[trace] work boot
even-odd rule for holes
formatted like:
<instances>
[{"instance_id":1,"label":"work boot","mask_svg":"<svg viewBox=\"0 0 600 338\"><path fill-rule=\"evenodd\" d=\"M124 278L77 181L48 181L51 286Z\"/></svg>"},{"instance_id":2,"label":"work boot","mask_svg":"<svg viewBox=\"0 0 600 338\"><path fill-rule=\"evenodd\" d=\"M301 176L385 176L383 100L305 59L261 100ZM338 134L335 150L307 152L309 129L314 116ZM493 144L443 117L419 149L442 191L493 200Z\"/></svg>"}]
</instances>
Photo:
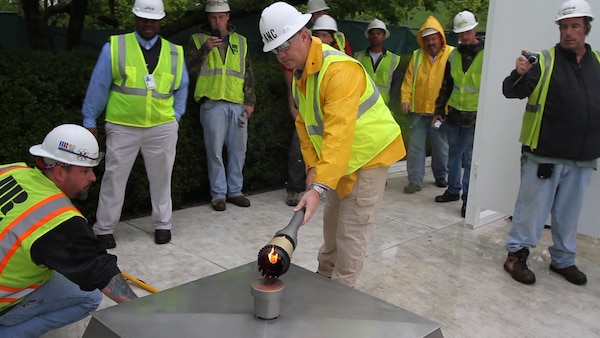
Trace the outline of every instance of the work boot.
<instances>
[{"instance_id":1,"label":"work boot","mask_svg":"<svg viewBox=\"0 0 600 338\"><path fill-rule=\"evenodd\" d=\"M557 273L561 275L568 281L574 284L579 285L583 285L587 283L587 279L586 275L577 268L575 264L564 268L557 268L550 264L550 270Z\"/></svg>"},{"instance_id":2,"label":"work boot","mask_svg":"<svg viewBox=\"0 0 600 338\"><path fill-rule=\"evenodd\" d=\"M518 251L513 253L509 252L506 260L504 264L504 270L510 273L512 278L517 281L524 284L534 284L536 280L533 272L528 268L527 263L527 259L529 254L529 250L527 248L523 248Z\"/></svg>"},{"instance_id":3,"label":"work boot","mask_svg":"<svg viewBox=\"0 0 600 338\"><path fill-rule=\"evenodd\" d=\"M422 190L422 187L419 185L415 183L409 182L409 184L408 185L404 187L403 192L406 194L412 194L414 193Z\"/></svg>"}]
</instances>

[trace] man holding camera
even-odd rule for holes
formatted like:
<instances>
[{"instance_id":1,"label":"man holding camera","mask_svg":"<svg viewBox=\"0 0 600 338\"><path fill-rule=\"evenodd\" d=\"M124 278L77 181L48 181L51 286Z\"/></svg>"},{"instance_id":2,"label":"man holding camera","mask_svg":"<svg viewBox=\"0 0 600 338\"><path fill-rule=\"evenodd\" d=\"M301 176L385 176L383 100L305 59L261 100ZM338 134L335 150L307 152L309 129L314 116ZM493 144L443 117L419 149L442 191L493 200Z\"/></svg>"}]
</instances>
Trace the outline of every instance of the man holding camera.
<instances>
[{"instance_id":1,"label":"man holding camera","mask_svg":"<svg viewBox=\"0 0 600 338\"><path fill-rule=\"evenodd\" d=\"M540 52L534 58L521 55L516 59L516 67L503 82L503 94L508 98L528 98L520 136L522 145L521 168L521 182L513 216L513 221L506 245L508 256L503 267L516 280L525 284L535 284L535 275L527 266L528 251L538 243L547 218L551 213L551 231L554 244L548 248L551 258L550 270L561 275L571 283L579 285L587 284L587 277L575 266L577 225L586 188L600 156L600 54L592 49L584 40L591 30L592 13L590 5L584 0L569 0L563 3L555 19L560 31L560 41L556 46Z\"/></svg>"},{"instance_id":2,"label":"man holding camera","mask_svg":"<svg viewBox=\"0 0 600 338\"><path fill-rule=\"evenodd\" d=\"M215 211L225 211L226 201L241 207L250 207L250 201L242 194L243 180L242 172L245 161L247 142L248 121L254 111L255 96L254 83L246 37L235 32L235 27L229 23L230 8L226 0L208 0L205 9L208 15L208 23L200 27L201 32L192 35L186 56L186 61L190 74L197 77L194 95L194 99L201 102L200 119L203 128L211 196L211 205ZM223 146L227 147L227 170L223 160Z\"/></svg>"}]
</instances>

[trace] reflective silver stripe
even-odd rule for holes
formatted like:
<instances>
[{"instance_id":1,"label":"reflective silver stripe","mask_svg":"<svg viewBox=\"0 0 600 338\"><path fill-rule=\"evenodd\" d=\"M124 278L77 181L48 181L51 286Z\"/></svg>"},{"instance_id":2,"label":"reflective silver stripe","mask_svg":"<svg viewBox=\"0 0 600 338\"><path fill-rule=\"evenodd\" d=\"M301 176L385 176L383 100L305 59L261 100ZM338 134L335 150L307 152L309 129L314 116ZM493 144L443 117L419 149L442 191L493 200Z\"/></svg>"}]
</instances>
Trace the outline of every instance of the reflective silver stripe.
<instances>
[{"instance_id":1,"label":"reflective silver stripe","mask_svg":"<svg viewBox=\"0 0 600 338\"><path fill-rule=\"evenodd\" d=\"M226 75L236 77L243 80L245 79L245 46L242 39L238 33L238 44L240 48L239 52L240 54L240 58L239 71L228 69L224 70ZM199 76L210 76L219 75L223 74L223 69L219 68L220 69L209 69L205 66L206 62L205 58L205 63L199 72ZM200 38L201 44L204 43L204 36L200 33ZM230 44L229 48L233 50L230 46L231 46L231 41L229 41Z\"/></svg>"},{"instance_id":2,"label":"reflective silver stripe","mask_svg":"<svg viewBox=\"0 0 600 338\"><path fill-rule=\"evenodd\" d=\"M323 135L324 128L322 120L319 113L320 109L319 107L318 82L319 73L315 73L313 77L314 84L313 103L314 114L315 114L316 125L307 126L307 128L309 135ZM375 105L380 95L379 89L378 88L371 77L367 75L366 77L369 81L373 89L373 93L363 102L359 105L357 119L359 119L366 112ZM323 59L330 55L336 54L341 55L347 55L336 50L328 50L323 52Z\"/></svg>"},{"instance_id":3,"label":"reflective silver stripe","mask_svg":"<svg viewBox=\"0 0 600 338\"><path fill-rule=\"evenodd\" d=\"M467 93L479 93L479 89L478 88L468 87L469 86L462 87L455 85L453 86L453 90L461 92L461 91Z\"/></svg>"},{"instance_id":4,"label":"reflective silver stripe","mask_svg":"<svg viewBox=\"0 0 600 338\"><path fill-rule=\"evenodd\" d=\"M374 105L380 95L380 93L377 87L372 79L368 76L367 76L373 88L374 89L372 94L363 102L359 105L359 109L357 119L358 119Z\"/></svg>"},{"instance_id":5,"label":"reflective silver stripe","mask_svg":"<svg viewBox=\"0 0 600 338\"><path fill-rule=\"evenodd\" d=\"M149 89L135 88L130 88L125 85L127 78L125 69L126 59L126 42L125 35L117 35L118 43L118 63L119 73L123 81L118 85L113 83L111 86L111 90L119 93L137 96L146 96ZM176 78L177 74L177 67L178 57L177 48L175 44L169 42L169 46L171 58L171 72ZM175 78L172 83L168 93L164 94L158 93L154 88L152 91L152 97L154 98L165 99L170 98L173 94L175 84L178 80ZM161 50L163 47L161 44ZM167 41L165 40L161 42Z\"/></svg>"},{"instance_id":6,"label":"reflective silver stripe","mask_svg":"<svg viewBox=\"0 0 600 338\"><path fill-rule=\"evenodd\" d=\"M386 81L386 85L384 86L377 86L382 89L382 90L379 91L382 92L382 91L388 93L390 92L391 84L392 79L395 69L390 69L387 80ZM397 55L393 54L392 53L391 64L389 64L393 67L395 65L397 57Z\"/></svg>"},{"instance_id":7,"label":"reflective silver stripe","mask_svg":"<svg viewBox=\"0 0 600 338\"><path fill-rule=\"evenodd\" d=\"M24 288L19 291L15 292L5 291L0 290L0 298L11 298L18 299L22 298L36 290L35 288Z\"/></svg>"},{"instance_id":8,"label":"reflective silver stripe","mask_svg":"<svg viewBox=\"0 0 600 338\"><path fill-rule=\"evenodd\" d=\"M415 55L415 57L413 63L413 81L416 82L418 67L420 63L419 60L419 58L422 53L421 49L418 49Z\"/></svg>"},{"instance_id":9,"label":"reflective silver stripe","mask_svg":"<svg viewBox=\"0 0 600 338\"><path fill-rule=\"evenodd\" d=\"M72 207L72 205L68 199L61 193L53 195L51 200L43 201L32 207L37 207L34 209L28 209L27 212L32 211L22 218L21 217L18 223L10 223L0 234L0 252L4 257L13 246L17 245L24 239L19 237L26 233L33 226L55 211L65 207ZM3 269L0 265L0 274Z\"/></svg>"},{"instance_id":10,"label":"reflective silver stripe","mask_svg":"<svg viewBox=\"0 0 600 338\"><path fill-rule=\"evenodd\" d=\"M316 73L313 78L314 84L313 86L314 90L313 110L315 115L316 125L307 126L307 130L310 135L323 135L324 128L322 119L318 112L320 111L319 106L319 96L318 79L319 73Z\"/></svg>"},{"instance_id":11,"label":"reflective silver stripe","mask_svg":"<svg viewBox=\"0 0 600 338\"><path fill-rule=\"evenodd\" d=\"M545 84L548 78L549 74L549 69L551 65L551 61L552 62L550 53L548 50L544 50L540 52L544 55L544 68L545 70L540 82L542 86ZM533 104L528 103L526 106L526 112L536 113L541 109L540 100L541 93L538 93L538 97L536 98L536 102L537 103Z\"/></svg>"}]
</instances>

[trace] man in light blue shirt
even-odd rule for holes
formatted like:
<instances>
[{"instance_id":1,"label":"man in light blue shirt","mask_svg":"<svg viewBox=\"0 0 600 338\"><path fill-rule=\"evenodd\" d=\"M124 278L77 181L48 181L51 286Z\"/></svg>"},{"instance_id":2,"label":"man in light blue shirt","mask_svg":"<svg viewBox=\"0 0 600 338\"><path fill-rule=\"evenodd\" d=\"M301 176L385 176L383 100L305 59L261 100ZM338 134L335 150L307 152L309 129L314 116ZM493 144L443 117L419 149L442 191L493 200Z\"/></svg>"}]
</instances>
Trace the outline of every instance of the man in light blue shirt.
<instances>
[{"instance_id":1,"label":"man in light blue shirt","mask_svg":"<svg viewBox=\"0 0 600 338\"><path fill-rule=\"evenodd\" d=\"M96 220L93 229L99 239L103 240L109 249L117 246L112 232L120 219L128 177L139 152L142 153L149 182L152 207L152 225L155 230L155 244L165 244L171 240L171 220L172 214L171 179L176 150L179 122L186 109L189 79L183 56L183 48L159 37L160 21L165 15L162 0L136 0L132 11L135 15L135 29L133 33L114 36L103 47L92 75L82 109L84 126L97 136L96 122L102 111L106 110L106 165L101 185Z\"/></svg>"}]
</instances>

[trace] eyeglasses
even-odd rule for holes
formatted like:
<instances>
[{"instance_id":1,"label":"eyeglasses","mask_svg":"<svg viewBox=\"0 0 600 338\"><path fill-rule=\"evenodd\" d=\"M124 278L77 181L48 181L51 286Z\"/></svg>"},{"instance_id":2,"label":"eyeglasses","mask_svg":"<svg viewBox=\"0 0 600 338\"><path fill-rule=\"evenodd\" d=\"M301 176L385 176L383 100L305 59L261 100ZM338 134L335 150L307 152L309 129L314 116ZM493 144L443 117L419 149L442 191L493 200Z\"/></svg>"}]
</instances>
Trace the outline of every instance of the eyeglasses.
<instances>
[{"instance_id":1,"label":"eyeglasses","mask_svg":"<svg viewBox=\"0 0 600 338\"><path fill-rule=\"evenodd\" d=\"M296 33L286 41L279 46L272 50L273 53L276 54L280 51L286 51L291 47L292 43L292 39L298 35L298 33Z\"/></svg>"}]
</instances>

